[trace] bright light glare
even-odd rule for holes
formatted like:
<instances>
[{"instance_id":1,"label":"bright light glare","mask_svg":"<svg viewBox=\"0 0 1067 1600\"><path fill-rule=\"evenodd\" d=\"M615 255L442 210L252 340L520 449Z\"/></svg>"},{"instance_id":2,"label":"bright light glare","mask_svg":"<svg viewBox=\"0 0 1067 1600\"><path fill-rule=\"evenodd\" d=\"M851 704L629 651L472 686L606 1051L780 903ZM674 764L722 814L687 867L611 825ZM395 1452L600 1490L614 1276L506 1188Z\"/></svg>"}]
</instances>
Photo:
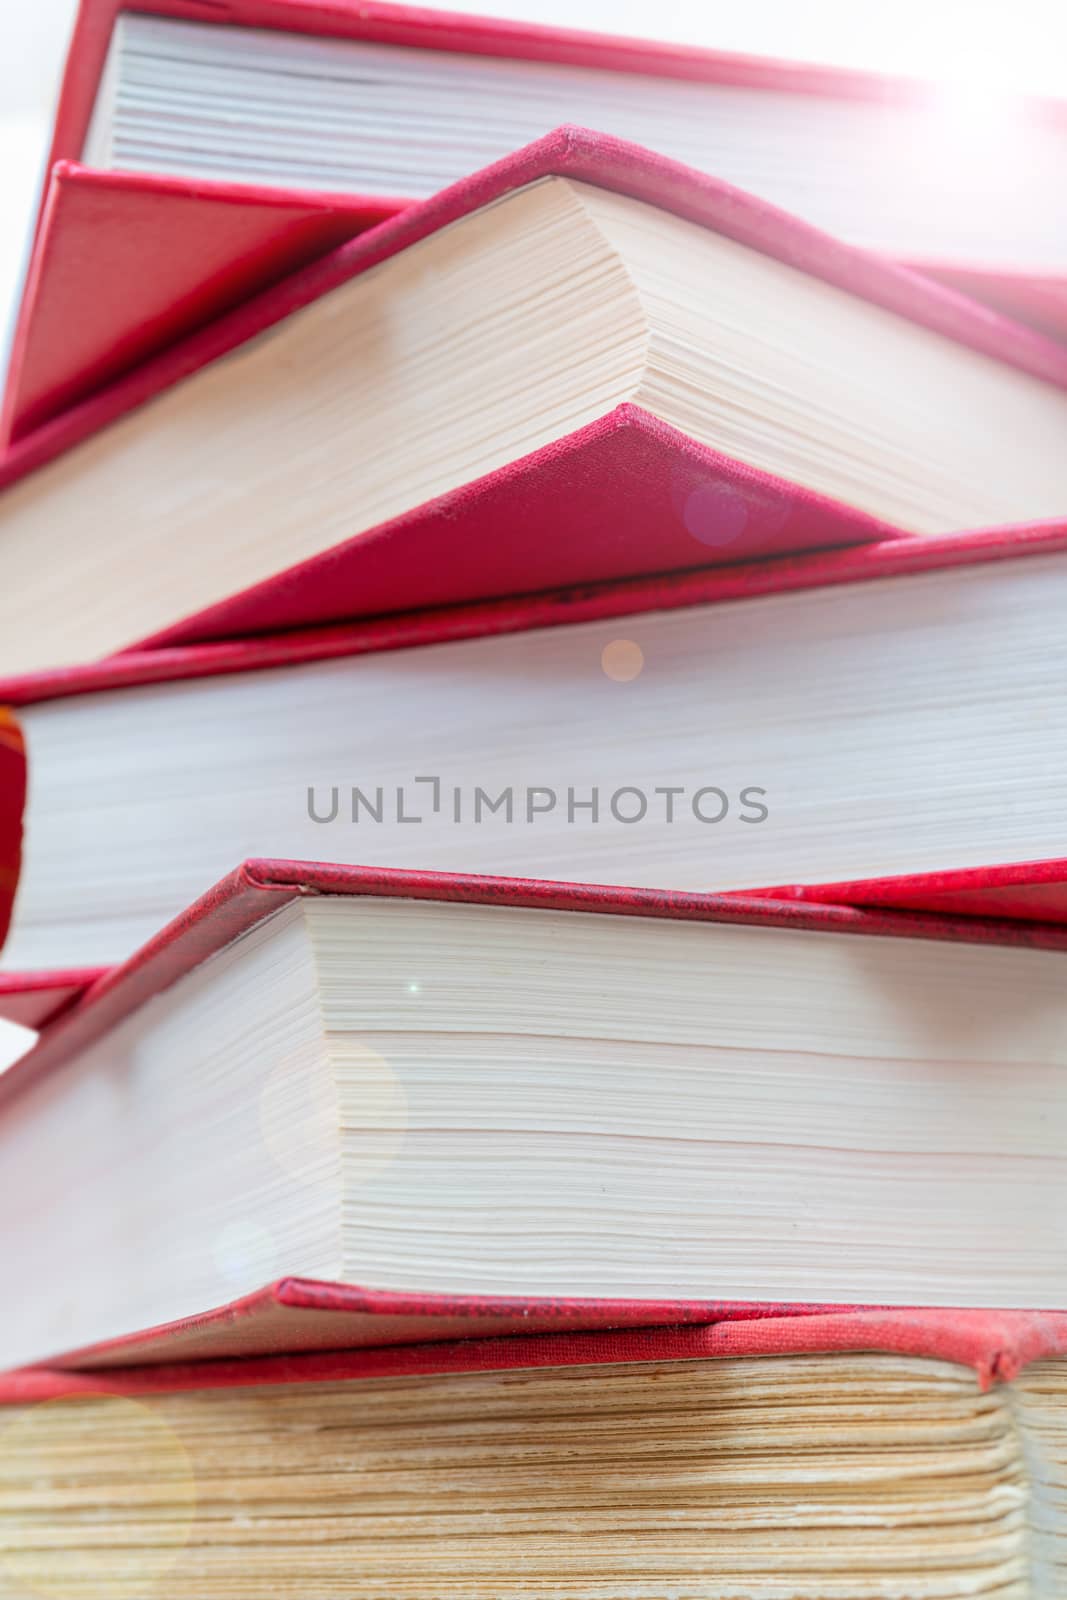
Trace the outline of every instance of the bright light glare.
<instances>
[{"instance_id":1,"label":"bright light glare","mask_svg":"<svg viewBox=\"0 0 1067 1600\"><path fill-rule=\"evenodd\" d=\"M477 0L469 9L500 17L522 17L542 23L656 38L725 50L836 64L889 73L988 85L1006 94L1032 93L1067 97L1067 6L1060 0L896 0L892 6L843 0L748 0L744 6L713 4L699 0L567 0Z\"/></svg>"},{"instance_id":2,"label":"bright light glare","mask_svg":"<svg viewBox=\"0 0 1067 1600\"><path fill-rule=\"evenodd\" d=\"M745 5L714 4L707 0L555 0L454 0L456 8L492 16L697 45L720 50L825 63L936 80L945 85L944 127L958 127L961 142L968 128L991 144L1000 121L1000 101L1025 93L1067 98L1067 4L1062 0L897 0L890 6L865 0L747 0ZM0 7L0 134L0 326L7 320L21 272L23 253L51 116L50 98L59 74L75 0L36 0L34 5Z\"/></svg>"}]
</instances>

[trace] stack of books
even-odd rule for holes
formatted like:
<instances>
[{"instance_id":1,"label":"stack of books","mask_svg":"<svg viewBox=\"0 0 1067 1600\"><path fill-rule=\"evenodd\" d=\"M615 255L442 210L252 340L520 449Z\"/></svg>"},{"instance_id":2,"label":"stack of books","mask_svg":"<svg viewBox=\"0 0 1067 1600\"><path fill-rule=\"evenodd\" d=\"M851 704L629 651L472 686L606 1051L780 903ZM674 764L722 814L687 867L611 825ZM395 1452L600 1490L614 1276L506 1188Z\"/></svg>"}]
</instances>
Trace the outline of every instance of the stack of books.
<instances>
[{"instance_id":1,"label":"stack of books","mask_svg":"<svg viewBox=\"0 0 1067 1600\"><path fill-rule=\"evenodd\" d=\"M0 476L0 805L1 1013L40 1034L1 1078L0 1597L75 1597L668 1600L1056 1595L1067 1558L1067 693L1067 345L1067 240L1052 178L1067 156L1067 121L1048 107L1020 108L998 163L947 139L934 92L847 75L373 5L168 0L136 13L88 0L77 23L8 382Z\"/></svg>"}]
</instances>

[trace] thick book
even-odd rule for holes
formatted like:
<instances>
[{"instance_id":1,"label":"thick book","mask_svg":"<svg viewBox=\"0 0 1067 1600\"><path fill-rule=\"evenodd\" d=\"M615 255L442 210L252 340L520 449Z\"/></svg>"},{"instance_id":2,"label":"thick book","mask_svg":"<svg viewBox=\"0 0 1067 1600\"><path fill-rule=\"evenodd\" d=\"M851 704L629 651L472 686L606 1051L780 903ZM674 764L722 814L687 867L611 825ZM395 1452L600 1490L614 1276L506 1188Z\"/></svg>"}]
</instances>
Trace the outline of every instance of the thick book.
<instances>
[{"instance_id":1,"label":"thick book","mask_svg":"<svg viewBox=\"0 0 1067 1600\"><path fill-rule=\"evenodd\" d=\"M565 129L386 222L202 330L11 448L0 465L6 586L0 601L0 671L66 665L142 641L175 643L445 604L876 537L1048 520L1067 506L1067 351L697 172L605 136Z\"/></svg>"},{"instance_id":2,"label":"thick book","mask_svg":"<svg viewBox=\"0 0 1067 1600\"><path fill-rule=\"evenodd\" d=\"M1067 922L1067 839L1060 800L1067 792L1064 612L1067 607L1067 524L1009 538L901 540L810 556L383 619L373 623L118 656L86 668L0 683L0 698L18 706L34 776L19 897L0 971L66 989L68 971L123 961L242 858L271 856L707 891L741 891Z\"/></svg>"},{"instance_id":3,"label":"thick book","mask_svg":"<svg viewBox=\"0 0 1067 1600\"><path fill-rule=\"evenodd\" d=\"M494 1598L562 1593L579 1600L685 1595L695 1600L853 1595L941 1600L948 1594L1038 1596L1054 1593L1065 1538L1063 1442L1067 1421L1067 1317L1051 1314L863 1312L618 1332L482 1339L311 1356L194 1363L93 1374L30 1369L0 1377L0 1562L18 1592L153 1593L198 1600L267 1593L417 1600L438 1592Z\"/></svg>"},{"instance_id":4,"label":"thick book","mask_svg":"<svg viewBox=\"0 0 1067 1600\"><path fill-rule=\"evenodd\" d=\"M1067 148L1067 112L1060 104L1008 100L998 104L994 140L983 123L959 115L950 89L867 74L401 7L242 0L208 8L182 0L153 0L128 11L116 0L84 0L70 49L50 159L51 174L15 349L4 420L9 436L22 436L138 359L337 241L567 122L599 127L734 183L850 242L887 252L1054 332L1067 333L1067 254L1055 197ZM72 331L67 310L73 296L85 311Z\"/></svg>"},{"instance_id":5,"label":"thick book","mask_svg":"<svg viewBox=\"0 0 1067 1600\"><path fill-rule=\"evenodd\" d=\"M9 1198L0 1261L4 1281L23 1284L0 1329L0 1362L17 1365L191 1318L284 1277L451 1294L648 1301L691 1300L1058 1307L1066 1300L1061 1149L1067 1130L1063 929L655 891L262 862L246 864L46 1030L38 1046L0 1077L0 1166Z\"/></svg>"}]
</instances>

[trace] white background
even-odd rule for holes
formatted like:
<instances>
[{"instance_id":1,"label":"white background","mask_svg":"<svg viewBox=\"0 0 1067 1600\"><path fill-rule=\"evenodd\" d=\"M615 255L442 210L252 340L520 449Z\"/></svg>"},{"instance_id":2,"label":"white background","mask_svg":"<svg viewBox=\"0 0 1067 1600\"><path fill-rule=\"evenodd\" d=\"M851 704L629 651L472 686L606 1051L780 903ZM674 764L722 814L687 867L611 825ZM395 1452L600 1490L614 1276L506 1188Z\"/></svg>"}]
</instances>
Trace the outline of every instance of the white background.
<instances>
[{"instance_id":1,"label":"white background","mask_svg":"<svg viewBox=\"0 0 1067 1600\"><path fill-rule=\"evenodd\" d=\"M473 0L468 9L487 14L679 40L720 48L950 77L979 112L990 94L1019 89L1067 96L1067 0L854 0L656 0ZM45 154L53 104L76 0L0 0L0 330L6 325L19 278L25 243Z\"/></svg>"}]
</instances>

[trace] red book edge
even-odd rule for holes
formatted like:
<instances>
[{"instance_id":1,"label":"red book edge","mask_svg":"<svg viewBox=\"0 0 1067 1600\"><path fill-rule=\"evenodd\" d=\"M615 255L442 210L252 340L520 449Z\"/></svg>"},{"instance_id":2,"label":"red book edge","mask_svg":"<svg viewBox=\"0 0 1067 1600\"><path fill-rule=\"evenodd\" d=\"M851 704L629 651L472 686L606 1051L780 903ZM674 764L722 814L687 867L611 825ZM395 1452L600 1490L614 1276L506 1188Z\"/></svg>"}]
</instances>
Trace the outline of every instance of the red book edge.
<instances>
[{"instance_id":1,"label":"red book edge","mask_svg":"<svg viewBox=\"0 0 1067 1600\"><path fill-rule=\"evenodd\" d=\"M623 403L574 432L255 583L123 650L122 654L404 613L639 576L653 569L677 571L744 558L776 556L803 548L840 546L906 535L869 515L722 455L630 403ZM711 523L706 538L690 526L690 506ZM452 554L458 537L463 540L464 560L458 563Z\"/></svg>"},{"instance_id":2,"label":"red book edge","mask_svg":"<svg viewBox=\"0 0 1067 1600\"><path fill-rule=\"evenodd\" d=\"M0 1076L0 1106L48 1073L56 1070L133 1011L286 904L306 896L335 895L497 905L595 914L724 923L1009 946L1017 948L1067 950L1067 929L1045 924L822 904L747 896L416 871L296 861L258 859L246 861L183 912L125 962L105 973L49 1027L35 1047Z\"/></svg>"},{"instance_id":3,"label":"red book edge","mask_svg":"<svg viewBox=\"0 0 1067 1600\"><path fill-rule=\"evenodd\" d=\"M781 1307L746 1306L716 1307L715 1303L661 1303L658 1308L672 1314L672 1326L636 1326L624 1303L571 1301L483 1304L477 1310L436 1297L376 1295L373 1305L352 1312L365 1318L364 1332L372 1341L377 1317L384 1333L393 1317L390 1300L405 1308L397 1314L416 1323L421 1317L429 1342L369 1343L365 1348L159 1363L93 1370L23 1368L0 1376L0 1404L16 1404L92 1395L144 1396L190 1390L618 1363L856 1352L877 1352L943 1360L972 1368L982 1389L1014 1379L1029 1363L1067 1353L1067 1313L1023 1311L888 1309L801 1310L784 1316ZM267 1296L300 1298L333 1287L288 1280L264 1292ZM432 1333L456 1314L468 1336L437 1341ZM353 1303L366 1300L367 1291L349 1290ZM517 1318L530 1331L511 1332Z\"/></svg>"},{"instance_id":4,"label":"red book edge","mask_svg":"<svg viewBox=\"0 0 1067 1600\"><path fill-rule=\"evenodd\" d=\"M130 649L91 663L0 679L0 703L19 708L61 698L153 684L292 666L326 660L698 606L837 585L910 576L990 562L1054 554L1067 550L1067 519L933 536L903 536L839 548L804 552L754 561L568 586L554 590L410 611L351 622L213 641Z\"/></svg>"},{"instance_id":5,"label":"red book edge","mask_svg":"<svg viewBox=\"0 0 1067 1600\"><path fill-rule=\"evenodd\" d=\"M1019 863L996 863L979 867L828 884L792 885L723 892L722 901L762 901L912 912L955 919L970 918L1044 925L1046 929L1067 928L1067 858L1048 858ZM52 1025L78 999L118 968L0 972L0 1016L36 1030Z\"/></svg>"},{"instance_id":6,"label":"red book edge","mask_svg":"<svg viewBox=\"0 0 1067 1600\"><path fill-rule=\"evenodd\" d=\"M1041 947L1062 948L1054 929L1067 930L1067 858L1049 858L1020 863L996 863L979 867L828 884L792 885L724 892L716 898L727 904L769 902L803 904L818 908L832 907L917 913L924 918L939 917L955 921L978 918L991 923L1019 922L1037 927ZM120 968L0 972L0 1016L37 1030L52 1025L81 998ZM1052 933L1051 947L1044 941Z\"/></svg>"},{"instance_id":7,"label":"red book edge","mask_svg":"<svg viewBox=\"0 0 1067 1600\"><path fill-rule=\"evenodd\" d=\"M935 279L946 286L977 299L1004 315L1021 321L1049 337L1062 341L1067 340L1067 271L985 268L971 264L932 260L909 260L905 264L920 273Z\"/></svg>"},{"instance_id":8,"label":"red book edge","mask_svg":"<svg viewBox=\"0 0 1067 1600\"><path fill-rule=\"evenodd\" d=\"M55 1368L100 1369L166 1362L359 1349L470 1338L703 1324L725 1320L807 1315L842 1309L838 1306L671 1299L644 1300L448 1294L381 1289L288 1277L220 1308L89 1346L48 1363Z\"/></svg>"},{"instance_id":9,"label":"red book edge","mask_svg":"<svg viewBox=\"0 0 1067 1600\"><path fill-rule=\"evenodd\" d=\"M843 902L857 907L931 911L952 916L981 915L1067 924L1067 858L1056 858L1007 864L999 864L815 885L783 885L747 891L754 897L802 903Z\"/></svg>"},{"instance_id":10,"label":"red book edge","mask_svg":"<svg viewBox=\"0 0 1067 1600\"><path fill-rule=\"evenodd\" d=\"M0 703L0 948L4 943L10 924L21 865L23 822L27 791L27 765L24 738L15 717L4 705Z\"/></svg>"}]
</instances>

